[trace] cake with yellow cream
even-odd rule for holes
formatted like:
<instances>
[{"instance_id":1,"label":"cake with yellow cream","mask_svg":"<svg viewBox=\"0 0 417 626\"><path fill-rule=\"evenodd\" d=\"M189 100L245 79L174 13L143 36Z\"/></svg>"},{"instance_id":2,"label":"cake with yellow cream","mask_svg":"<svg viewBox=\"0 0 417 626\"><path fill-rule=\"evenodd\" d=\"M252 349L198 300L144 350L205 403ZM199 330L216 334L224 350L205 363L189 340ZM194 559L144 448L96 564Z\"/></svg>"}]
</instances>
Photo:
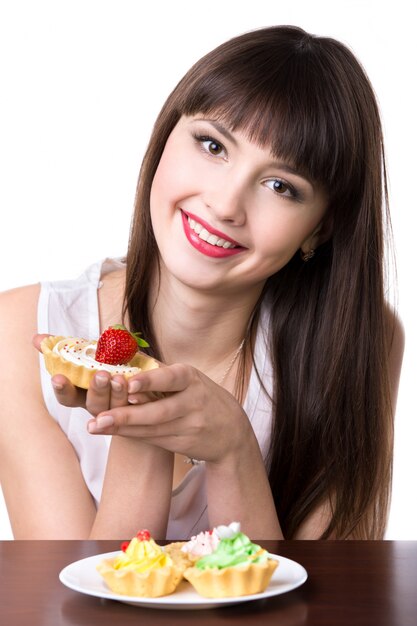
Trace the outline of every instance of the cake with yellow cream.
<instances>
[{"instance_id":1,"label":"cake with yellow cream","mask_svg":"<svg viewBox=\"0 0 417 626\"><path fill-rule=\"evenodd\" d=\"M116 594L143 597L158 597L168 595L174 592L182 578L182 569L175 564L173 560L151 537L149 531L143 529L129 542L122 544L122 552L114 558L104 560L97 565L97 570L104 579L108 587Z\"/></svg>"}]
</instances>

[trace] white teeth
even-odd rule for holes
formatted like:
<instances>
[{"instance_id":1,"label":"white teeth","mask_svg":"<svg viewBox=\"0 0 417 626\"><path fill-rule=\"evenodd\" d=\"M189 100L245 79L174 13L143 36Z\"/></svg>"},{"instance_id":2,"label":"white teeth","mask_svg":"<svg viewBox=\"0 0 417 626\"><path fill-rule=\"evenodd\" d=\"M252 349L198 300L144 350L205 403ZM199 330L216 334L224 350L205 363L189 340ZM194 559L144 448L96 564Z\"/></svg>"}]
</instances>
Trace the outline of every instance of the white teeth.
<instances>
[{"instance_id":1,"label":"white teeth","mask_svg":"<svg viewBox=\"0 0 417 626\"><path fill-rule=\"evenodd\" d=\"M236 247L231 242L212 234L199 223L192 219L188 217L188 222L191 228L199 237L201 239L213 245L227 249Z\"/></svg>"},{"instance_id":2,"label":"white teeth","mask_svg":"<svg viewBox=\"0 0 417 626\"><path fill-rule=\"evenodd\" d=\"M200 239L207 241L210 235L209 231L208 231L204 228L203 227L199 234Z\"/></svg>"}]
</instances>

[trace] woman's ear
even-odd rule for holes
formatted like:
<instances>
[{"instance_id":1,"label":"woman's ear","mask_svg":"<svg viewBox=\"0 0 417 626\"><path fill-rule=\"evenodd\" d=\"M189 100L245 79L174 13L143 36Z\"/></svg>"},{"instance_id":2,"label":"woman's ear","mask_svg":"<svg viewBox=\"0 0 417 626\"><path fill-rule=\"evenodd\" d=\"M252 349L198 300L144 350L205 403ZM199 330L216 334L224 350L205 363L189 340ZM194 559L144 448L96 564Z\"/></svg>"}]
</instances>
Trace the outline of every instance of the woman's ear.
<instances>
[{"instance_id":1,"label":"woman's ear","mask_svg":"<svg viewBox=\"0 0 417 626\"><path fill-rule=\"evenodd\" d=\"M333 229L333 219L332 214L328 213L309 236L301 245L301 250L304 255L312 251L314 251L322 244L329 240L332 235Z\"/></svg>"}]
</instances>

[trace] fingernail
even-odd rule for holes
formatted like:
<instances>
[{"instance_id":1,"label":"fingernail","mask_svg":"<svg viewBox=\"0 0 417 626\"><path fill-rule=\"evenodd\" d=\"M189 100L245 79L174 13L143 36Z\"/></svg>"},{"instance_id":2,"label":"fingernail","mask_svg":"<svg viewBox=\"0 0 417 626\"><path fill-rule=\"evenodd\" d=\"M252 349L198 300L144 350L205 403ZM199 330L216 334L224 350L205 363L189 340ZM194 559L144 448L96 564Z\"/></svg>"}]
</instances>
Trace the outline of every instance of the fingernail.
<instances>
[{"instance_id":1,"label":"fingernail","mask_svg":"<svg viewBox=\"0 0 417 626\"><path fill-rule=\"evenodd\" d=\"M90 434L94 434L100 431L99 430L96 425L95 421L89 421L87 425L87 429Z\"/></svg>"},{"instance_id":2,"label":"fingernail","mask_svg":"<svg viewBox=\"0 0 417 626\"><path fill-rule=\"evenodd\" d=\"M51 380L53 388L58 391L64 390L63 389L64 387L61 383L57 383Z\"/></svg>"},{"instance_id":3,"label":"fingernail","mask_svg":"<svg viewBox=\"0 0 417 626\"><path fill-rule=\"evenodd\" d=\"M88 424L87 428L90 433L94 433L99 432L108 427L114 425L114 418L110 415L106 415L95 418L95 420L91 420Z\"/></svg>"},{"instance_id":4,"label":"fingernail","mask_svg":"<svg viewBox=\"0 0 417 626\"><path fill-rule=\"evenodd\" d=\"M114 425L114 418L110 415L103 415L105 416L100 416L96 418L96 424L98 428L99 429L103 429L110 426Z\"/></svg>"},{"instance_id":5,"label":"fingernail","mask_svg":"<svg viewBox=\"0 0 417 626\"><path fill-rule=\"evenodd\" d=\"M137 380L133 380L135 381L130 381L128 384L128 393L132 394L137 392L140 391L141 387L141 382Z\"/></svg>"},{"instance_id":6,"label":"fingernail","mask_svg":"<svg viewBox=\"0 0 417 626\"><path fill-rule=\"evenodd\" d=\"M105 376L97 374L95 378L95 382L97 386L97 387L102 388L106 387L108 383L108 378Z\"/></svg>"},{"instance_id":7,"label":"fingernail","mask_svg":"<svg viewBox=\"0 0 417 626\"><path fill-rule=\"evenodd\" d=\"M128 396L128 403L131 404L138 404L138 400L134 397L136 396Z\"/></svg>"},{"instance_id":8,"label":"fingernail","mask_svg":"<svg viewBox=\"0 0 417 626\"><path fill-rule=\"evenodd\" d=\"M120 392L122 389L123 388L121 383L117 381L113 380L111 380L110 383L113 390L117 392Z\"/></svg>"}]
</instances>

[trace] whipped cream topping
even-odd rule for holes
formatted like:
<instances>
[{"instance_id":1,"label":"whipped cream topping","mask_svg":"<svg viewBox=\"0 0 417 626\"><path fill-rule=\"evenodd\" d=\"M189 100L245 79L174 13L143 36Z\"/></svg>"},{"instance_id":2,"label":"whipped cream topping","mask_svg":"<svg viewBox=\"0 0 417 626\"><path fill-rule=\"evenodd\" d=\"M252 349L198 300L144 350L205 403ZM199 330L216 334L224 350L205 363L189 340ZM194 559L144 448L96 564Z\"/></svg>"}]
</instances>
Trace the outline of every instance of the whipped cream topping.
<instances>
[{"instance_id":1,"label":"whipped cream topping","mask_svg":"<svg viewBox=\"0 0 417 626\"><path fill-rule=\"evenodd\" d=\"M211 531L201 531L198 535L192 536L190 540L182 546L181 550L194 556L205 556L210 554L216 550L219 544L222 539L231 539L240 533L240 522L233 522L228 525L220 525L216 527Z\"/></svg>"},{"instance_id":2,"label":"whipped cream topping","mask_svg":"<svg viewBox=\"0 0 417 626\"><path fill-rule=\"evenodd\" d=\"M121 374L128 373L135 374L142 370L137 367L132 367L128 364L115 365L100 363L95 360L97 342L93 340L89 341L77 338L65 338L57 343L53 348L53 352L59 354L60 357L78 366L83 366L87 368L107 371L113 374Z\"/></svg>"},{"instance_id":3,"label":"whipped cream topping","mask_svg":"<svg viewBox=\"0 0 417 626\"><path fill-rule=\"evenodd\" d=\"M214 534L215 532L220 539L230 539L234 537L240 533L240 522L233 522L228 525L220 525L214 528Z\"/></svg>"},{"instance_id":4,"label":"whipped cream topping","mask_svg":"<svg viewBox=\"0 0 417 626\"><path fill-rule=\"evenodd\" d=\"M219 543L219 538L215 532L215 530L211 531L201 531L198 535L192 536L188 542L182 546L181 551L191 554L195 556L203 556L212 553L217 547Z\"/></svg>"},{"instance_id":5,"label":"whipped cream topping","mask_svg":"<svg viewBox=\"0 0 417 626\"><path fill-rule=\"evenodd\" d=\"M204 227L200 223L189 217L187 217L190 228L197 234L199 238L213 245L227 249L230 248L236 248L236 246L229 241L223 238L221 238L211 233Z\"/></svg>"}]
</instances>

